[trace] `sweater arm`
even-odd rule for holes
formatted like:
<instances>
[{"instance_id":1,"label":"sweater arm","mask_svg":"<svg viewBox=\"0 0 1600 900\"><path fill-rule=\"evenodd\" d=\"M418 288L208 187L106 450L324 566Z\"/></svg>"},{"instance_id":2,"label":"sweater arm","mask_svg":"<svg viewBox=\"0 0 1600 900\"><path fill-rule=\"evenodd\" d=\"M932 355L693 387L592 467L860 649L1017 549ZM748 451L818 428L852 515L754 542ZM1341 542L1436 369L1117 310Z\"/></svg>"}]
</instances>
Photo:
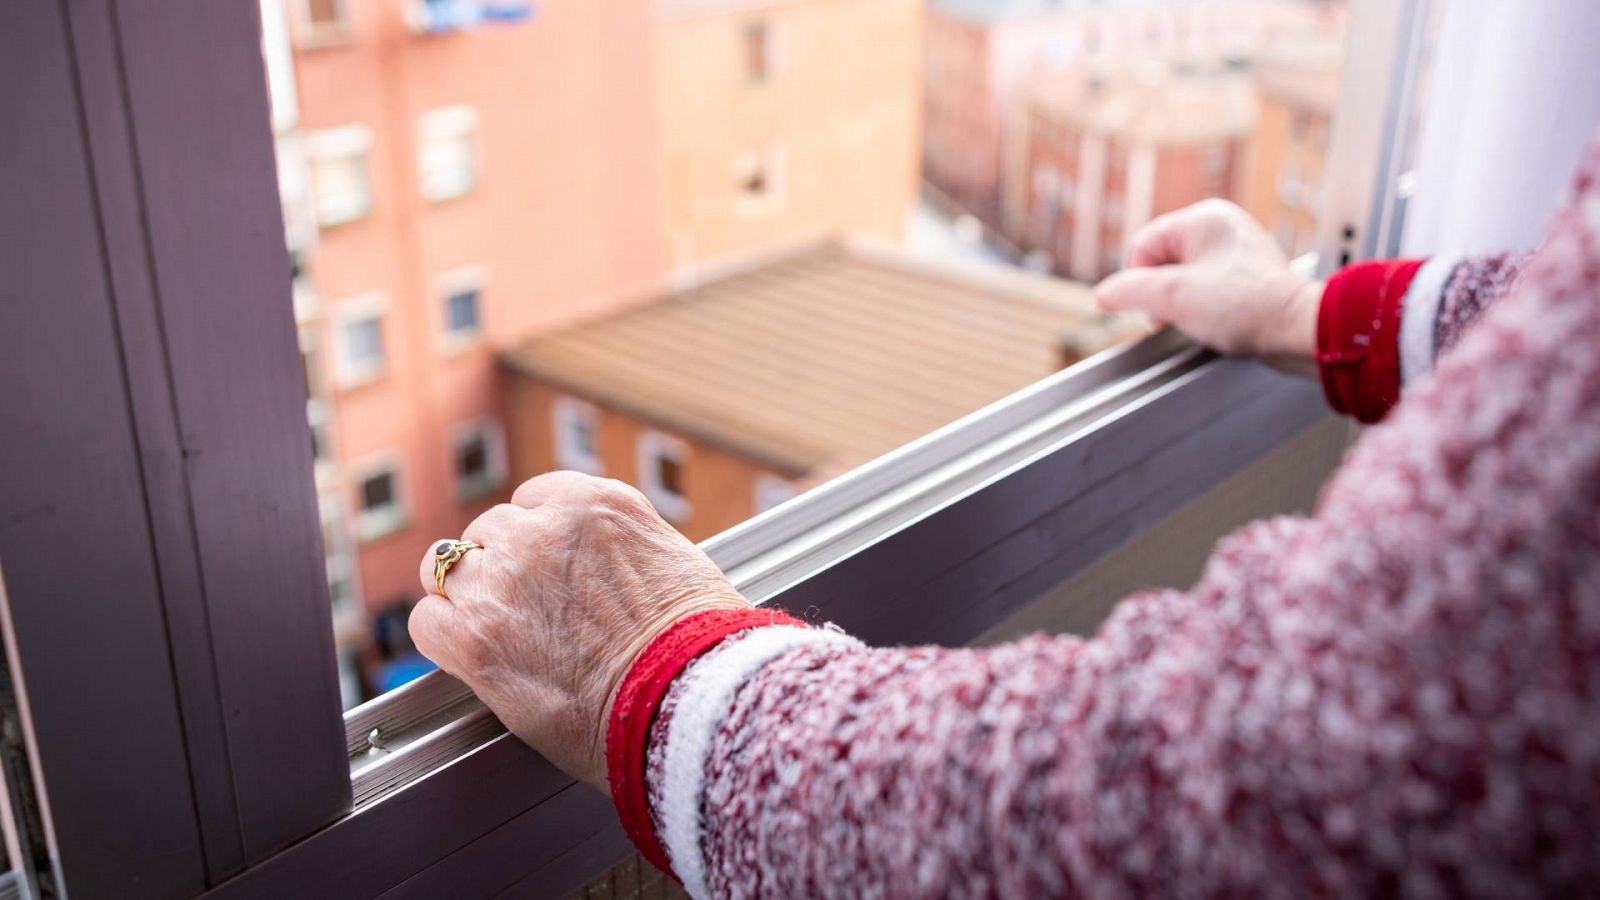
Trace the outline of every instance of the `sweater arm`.
<instances>
[{"instance_id":1,"label":"sweater arm","mask_svg":"<svg viewBox=\"0 0 1600 900\"><path fill-rule=\"evenodd\" d=\"M607 745L614 794L630 834L697 897L1140 896L1181 890L1188 895L1566 895L1590 890L1600 877L1600 702L1600 302L1600 202L1577 203L1508 299L1495 305L1389 420L1367 433L1326 490L1315 517L1258 522L1222 541L1193 590L1153 592L1125 600L1094 638L1038 637L986 649L868 648L841 634L751 610L683 620L649 646L617 692Z\"/></svg>"},{"instance_id":2,"label":"sweater arm","mask_svg":"<svg viewBox=\"0 0 1600 900\"><path fill-rule=\"evenodd\" d=\"M1329 280L1319 309L1316 356L1325 393L1333 409L1369 423L1380 420L1399 400L1403 389L1417 382L1433 369L1435 358L1454 345L1470 324L1512 284L1527 259L1527 254L1503 253L1468 257L1440 256L1429 259L1376 261L1347 266Z\"/></svg>"}]
</instances>

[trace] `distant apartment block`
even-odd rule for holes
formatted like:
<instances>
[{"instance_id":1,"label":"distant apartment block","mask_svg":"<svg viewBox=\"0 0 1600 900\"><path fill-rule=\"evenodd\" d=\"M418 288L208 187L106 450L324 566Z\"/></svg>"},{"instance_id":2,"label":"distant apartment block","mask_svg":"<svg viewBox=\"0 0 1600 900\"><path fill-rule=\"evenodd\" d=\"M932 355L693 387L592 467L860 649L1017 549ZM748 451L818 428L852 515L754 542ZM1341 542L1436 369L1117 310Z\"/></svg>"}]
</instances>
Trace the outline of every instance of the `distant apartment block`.
<instances>
[{"instance_id":1,"label":"distant apartment block","mask_svg":"<svg viewBox=\"0 0 1600 900\"><path fill-rule=\"evenodd\" d=\"M512 470L520 475L567 468L615 477L640 487L662 513L692 540L707 538L809 487L881 455L1033 382L1071 362L1138 333L1138 323L1101 314L1083 285L1004 270L986 274L944 269L870 243L828 241L745 262L733 270L705 278L697 287L526 342L506 356L510 379Z\"/></svg>"},{"instance_id":2,"label":"distant apartment block","mask_svg":"<svg viewBox=\"0 0 1600 900\"><path fill-rule=\"evenodd\" d=\"M945 0L929 0L924 80L924 175L929 184L957 205L998 229L1007 226L1006 217L1017 215L1020 193L1008 198L1004 179L1022 148L1015 139L1029 80L1037 73L1093 63L1139 59L1217 58L1248 55L1275 21L1277 0Z\"/></svg>"},{"instance_id":3,"label":"distant apartment block","mask_svg":"<svg viewBox=\"0 0 1600 900\"><path fill-rule=\"evenodd\" d=\"M1303 41L1262 56L1253 69L1260 99L1260 114L1252 145L1253 156L1240 202L1273 234L1285 251L1295 255L1310 250L1314 240L1333 114L1337 103L1342 55L1340 46L1335 41Z\"/></svg>"},{"instance_id":4,"label":"distant apartment block","mask_svg":"<svg viewBox=\"0 0 1600 900\"><path fill-rule=\"evenodd\" d=\"M1050 75L1035 80L1025 101L1024 147L1019 167L1010 178L1023 187L1022 209L1008 237L1023 249L1042 254L1051 270L1080 280L1095 281L1121 267L1129 238L1153 217L1210 197L1239 198L1257 118L1257 101L1250 77L1225 67L1204 71L1185 65L1171 66L1153 62L1143 66L1098 69Z\"/></svg>"},{"instance_id":5,"label":"distant apartment block","mask_svg":"<svg viewBox=\"0 0 1600 900\"><path fill-rule=\"evenodd\" d=\"M823 233L863 233L893 240L900 237L916 197L920 149L918 141L922 0L659 0L660 109L668 226L673 264L680 267Z\"/></svg>"}]
</instances>

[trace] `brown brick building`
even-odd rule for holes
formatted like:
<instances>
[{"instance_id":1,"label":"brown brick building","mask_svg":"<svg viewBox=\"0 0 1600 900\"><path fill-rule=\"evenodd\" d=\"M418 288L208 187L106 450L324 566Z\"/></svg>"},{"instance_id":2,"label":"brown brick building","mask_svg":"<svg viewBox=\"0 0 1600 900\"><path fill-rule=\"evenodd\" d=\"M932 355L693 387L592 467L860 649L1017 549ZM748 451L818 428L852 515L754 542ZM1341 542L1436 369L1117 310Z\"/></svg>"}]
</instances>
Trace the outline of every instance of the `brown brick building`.
<instances>
[{"instance_id":1,"label":"brown brick building","mask_svg":"<svg viewBox=\"0 0 1600 900\"><path fill-rule=\"evenodd\" d=\"M1029 82L1040 72L1115 61L1246 56L1302 4L1252 0L1111 0L1095 4L1049 0L929 0L924 81L923 177L935 189L997 230L1011 231L1021 206L1023 186L1006 182L1025 146L1018 137Z\"/></svg>"},{"instance_id":2,"label":"brown brick building","mask_svg":"<svg viewBox=\"0 0 1600 900\"><path fill-rule=\"evenodd\" d=\"M745 261L693 288L578 326L530 340L506 356L510 373L512 470L519 477L565 467L602 474L636 484L689 538L703 540L804 489L885 453L1029 384L1073 360L1136 333L1135 322L1103 316L1082 285L1004 270L980 274L934 266L873 243L828 241Z\"/></svg>"},{"instance_id":3,"label":"brown brick building","mask_svg":"<svg viewBox=\"0 0 1600 900\"><path fill-rule=\"evenodd\" d=\"M1254 89L1248 77L1225 69L1205 71L1153 64L1145 67L1078 71L1039 78L1026 99L1025 151L1013 179L1023 187L1022 211L1009 238L1025 249L1044 253L1054 271L1082 280L1095 281L1121 266L1128 237L1153 217L1209 197L1238 198L1257 114Z\"/></svg>"}]
</instances>

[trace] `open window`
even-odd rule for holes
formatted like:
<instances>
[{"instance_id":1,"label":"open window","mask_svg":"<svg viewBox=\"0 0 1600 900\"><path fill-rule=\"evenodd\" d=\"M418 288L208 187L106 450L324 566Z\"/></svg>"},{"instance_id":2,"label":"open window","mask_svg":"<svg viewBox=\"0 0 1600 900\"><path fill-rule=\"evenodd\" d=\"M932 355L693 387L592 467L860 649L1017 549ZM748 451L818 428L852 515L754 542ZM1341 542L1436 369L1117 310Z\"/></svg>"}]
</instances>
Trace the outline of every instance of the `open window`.
<instances>
[{"instance_id":1,"label":"open window","mask_svg":"<svg viewBox=\"0 0 1600 900\"><path fill-rule=\"evenodd\" d=\"M46 849L13 858L28 884L51 883L74 898L565 895L630 855L606 799L567 778L514 738L455 680L415 669L401 628L421 549L521 480L559 466L629 478L688 529L750 599L809 611L872 641L969 643L1036 627L1090 629L1122 590L1192 578L1212 539L1247 516L1305 508L1349 435L1326 418L1317 386L1100 315L1074 271L1115 266L1131 232L1198 184L1228 180L1282 222L1285 245L1318 252L1322 265L1398 249L1408 209L1395 184L1410 167L1432 2L1351 0L1343 66L1325 123L1291 77L1273 157L1230 116L1190 115L1167 99L1203 95L1259 72L1223 64L1194 73L1079 70L1168 51L1162 40L1250 42L1245 26L1209 12L1168 30L1099 10L1060 45L1077 55L1006 117L984 104L999 89L952 52L928 67L957 88L917 134L917 45L871 40L922 14L908 4L759 3L784 40L783 75L816 87L803 116L777 115L783 84L752 91L751 3L668 2L610 32L614 60L661 58L660 84L529 48L581 45L583 16L545 15L382 48L483 78L474 153L520 164L477 185L454 134L423 164L416 122L454 97L438 72L353 88L347 56L378 45L293 55L300 115L271 119L255 10L240 4L57 3L25 4L0 38L6 121L35 123L0 196L29 220L0 245L0 270L32 304L0 304L6 419L0 596L11 704L0 709L32 771L5 796ZM286 233L274 144L300 147L318 227ZM1154 103L1133 134L1109 131L1100 97ZM494 291L443 290L443 275L479 263L494 274ZM439 353L438 336L482 327L487 353ZM978 264L1033 252L1063 281ZM373 42L401 13L369 4L309 3L306 9L373 12ZM959 48L962 23L929 18L928 48ZM813 118L860 95L872 112L837 127ZM691 267L663 273L676 233L693 234ZM311 303L295 321L289 240ZM738 165L750 148L782 146L776 165ZM751 218L729 207L734 199L786 198ZM920 203L914 160L927 139L928 201ZM703 84L693 63L715 50L720 81ZM834 31L788 26L827 6ZM838 220L857 237L818 241L817 230ZM301 365L300 332L312 336L320 364ZM308 370L335 382L307 404ZM504 227L461 227L480 208ZM509 82L508 64L551 67Z\"/></svg>"}]
</instances>

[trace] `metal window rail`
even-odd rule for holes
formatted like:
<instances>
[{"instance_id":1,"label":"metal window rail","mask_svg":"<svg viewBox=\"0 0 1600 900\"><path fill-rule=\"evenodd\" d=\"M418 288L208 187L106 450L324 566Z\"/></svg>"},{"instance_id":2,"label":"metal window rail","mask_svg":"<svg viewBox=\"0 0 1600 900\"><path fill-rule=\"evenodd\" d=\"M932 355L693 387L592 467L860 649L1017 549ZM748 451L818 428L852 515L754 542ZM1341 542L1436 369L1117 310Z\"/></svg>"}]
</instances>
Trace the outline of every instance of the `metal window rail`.
<instances>
[{"instance_id":1,"label":"metal window rail","mask_svg":"<svg viewBox=\"0 0 1600 900\"><path fill-rule=\"evenodd\" d=\"M745 595L758 604L773 601L794 585L858 553L974 489L1002 477L1019 466L1186 378L1214 357L1171 331L1113 349L1042 381L704 542L702 546ZM437 671L348 711L345 717L356 809L375 801L504 732L503 728L459 680Z\"/></svg>"}]
</instances>

